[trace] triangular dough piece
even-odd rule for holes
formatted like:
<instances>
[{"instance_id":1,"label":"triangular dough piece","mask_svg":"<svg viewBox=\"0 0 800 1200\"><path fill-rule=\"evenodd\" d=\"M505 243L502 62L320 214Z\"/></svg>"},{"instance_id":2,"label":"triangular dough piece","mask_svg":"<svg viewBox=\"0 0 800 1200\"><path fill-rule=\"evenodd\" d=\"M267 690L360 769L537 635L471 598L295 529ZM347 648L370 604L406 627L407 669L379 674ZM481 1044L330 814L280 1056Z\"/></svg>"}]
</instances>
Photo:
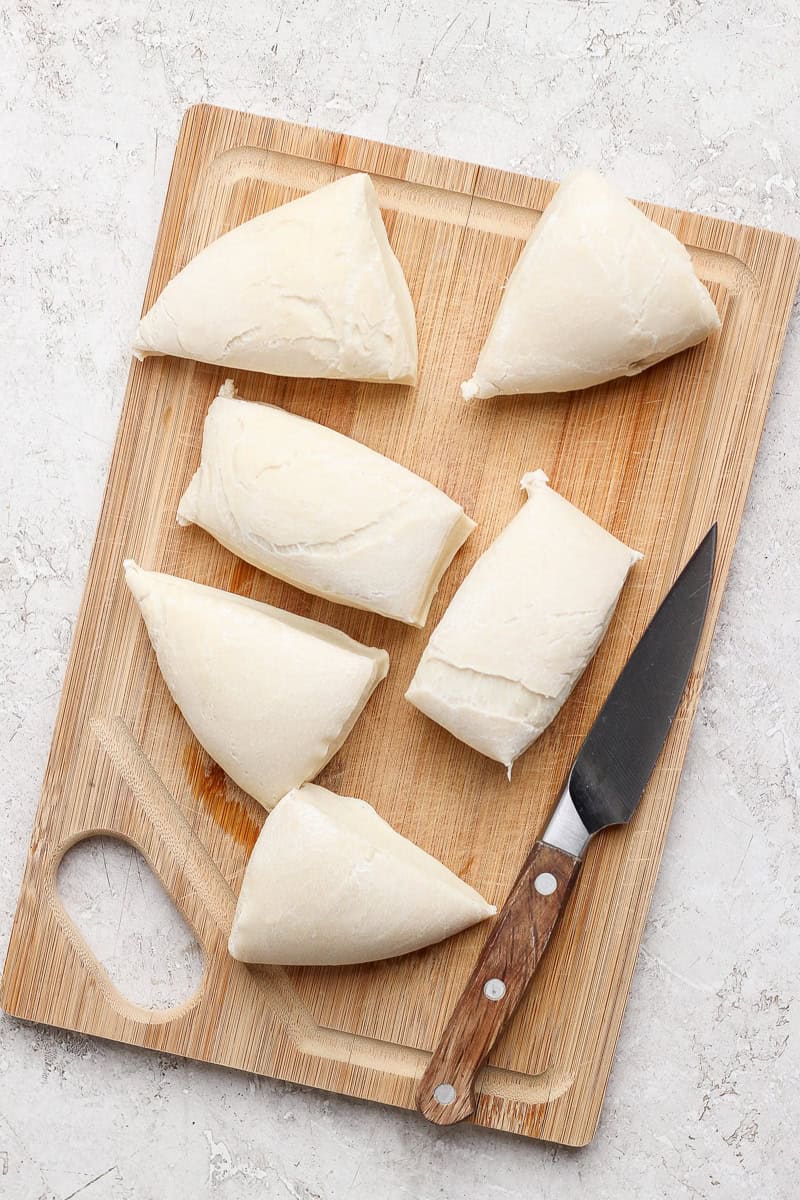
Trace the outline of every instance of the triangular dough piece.
<instances>
[{"instance_id":1,"label":"triangular dough piece","mask_svg":"<svg viewBox=\"0 0 800 1200\"><path fill-rule=\"evenodd\" d=\"M270 814L255 845L244 876L229 943L230 954L241 961L285 965L336 965L366 962L401 955L442 940L494 914L497 910L441 863L391 828L365 801L336 794L310 783L287 794Z\"/></svg>"},{"instance_id":2,"label":"triangular dough piece","mask_svg":"<svg viewBox=\"0 0 800 1200\"><path fill-rule=\"evenodd\" d=\"M671 233L654 223L597 173L582 169L566 179L536 225L508 281L493 325L482 349L473 377L461 386L464 399L487 398L500 394L562 392L593 386L621 376L633 376L665 358L698 343L720 327L719 317L710 295L695 274L688 251Z\"/></svg>"},{"instance_id":3,"label":"triangular dough piece","mask_svg":"<svg viewBox=\"0 0 800 1200\"><path fill-rule=\"evenodd\" d=\"M261 215L228 232L203 250L169 283L139 325L133 348L135 355L167 354L231 367L293 377L340 378L413 384L417 377L417 344L414 308L403 271L390 246L371 179L365 174L353 174Z\"/></svg>"},{"instance_id":4,"label":"triangular dough piece","mask_svg":"<svg viewBox=\"0 0 800 1200\"><path fill-rule=\"evenodd\" d=\"M335 629L251 599L164 574L146 571L129 559L124 563L126 580L140 608L167 687L197 739L209 754L241 788L269 809L291 788L314 777L342 745L377 683L387 674L389 660L386 651L365 647Z\"/></svg>"}]
</instances>

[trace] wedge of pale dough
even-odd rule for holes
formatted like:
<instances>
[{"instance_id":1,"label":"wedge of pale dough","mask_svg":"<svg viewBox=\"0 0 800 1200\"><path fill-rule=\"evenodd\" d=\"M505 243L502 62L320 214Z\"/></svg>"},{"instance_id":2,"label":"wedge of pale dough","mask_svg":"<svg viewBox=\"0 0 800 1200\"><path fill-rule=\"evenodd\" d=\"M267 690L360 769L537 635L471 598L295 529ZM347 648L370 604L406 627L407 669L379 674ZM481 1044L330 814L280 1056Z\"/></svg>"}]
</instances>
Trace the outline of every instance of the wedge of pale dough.
<instances>
[{"instance_id":1,"label":"wedge of pale dough","mask_svg":"<svg viewBox=\"0 0 800 1200\"><path fill-rule=\"evenodd\" d=\"M166 354L215 364L284 376L347 379L414 384L417 371L416 315L403 271L390 246L370 176L355 173L261 215L228 232L203 250L169 283L139 324L133 348L135 356Z\"/></svg>"},{"instance_id":2,"label":"wedge of pale dough","mask_svg":"<svg viewBox=\"0 0 800 1200\"><path fill-rule=\"evenodd\" d=\"M234 553L259 568L316 595L422 627L442 575L475 526L457 503L424 479L364 445L323 426L279 408L238 399L229 380L211 406L205 422L200 466L179 503L178 523L200 525Z\"/></svg>"},{"instance_id":3,"label":"wedge of pale dough","mask_svg":"<svg viewBox=\"0 0 800 1200\"><path fill-rule=\"evenodd\" d=\"M719 316L710 295L695 274L687 249L668 231L654 223L597 173L583 169L567 177L535 226L508 281L495 320L479 356L473 377L461 386L464 399L487 398L500 394L562 392L589 387L622 376L631 376L680 351L701 342L720 327Z\"/></svg>"},{"instance_id":4,"label":"wedge of pale dough","mask_svg":"<svg viewBox=\"0 0 800 1200\"><path fill-rule=\"evenodd\" d=\"M324 788L308 783L283 797L266 820L245 871L229 942L230 954L240 961L281 965L339 965L367 962L406 954L450 936L494 914L497 910L439 861L396 832L363 800L333 794Z\"/></svg>"},{"instance_id":5,"label":"wedge of pale dough","mask_svg":"<svg viewBox=\"0 0 800 1200\"><path fill-rule=\"evenodd\" d=\"M126 580L142 614L165 682L174 700L201 745L242 789L269 809L290 789L314 777L342 745L375 687L388 671L388 654L364 646L331 627L237 595L164 574L146 571L129 559L124 563Z\"/></svg>"},{"instance_id":6,"label":"wedge of pale dough","mask_svg":"<svg viewBox=\"0 0 800 1200\"><path fill-rule=\"evenodd\" d=\"M457 591L425 649L405 698L471 747L511 769L512 763L549 726L596 650L606 630L630 568L640 557L549 487L545 473L538 470L522 479L529 498L522 509L478 560Z\"/></svg>"}]
</instances>

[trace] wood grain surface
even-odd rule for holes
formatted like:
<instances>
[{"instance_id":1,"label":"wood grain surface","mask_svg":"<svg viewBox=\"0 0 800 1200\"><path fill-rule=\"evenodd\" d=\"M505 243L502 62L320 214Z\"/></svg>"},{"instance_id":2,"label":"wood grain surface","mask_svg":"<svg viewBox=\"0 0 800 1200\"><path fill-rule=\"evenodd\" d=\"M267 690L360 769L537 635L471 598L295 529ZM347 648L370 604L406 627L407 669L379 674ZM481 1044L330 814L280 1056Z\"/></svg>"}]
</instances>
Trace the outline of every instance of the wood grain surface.
<instances>
[{"instance_id":1,"label":"wood grain surface","mask_svg":"<svg viewBox=\"0 0 800 1200\"><path fill-rule=\"evenodd\" d=\"M312 417L398 460L449 492L480 525L445 577L424 631L307 596L239 561L200 530L176 527L176 503L198 463L204 413L228 372L167 358L133 363L3 978L2 1004L17 1016L409 1108L433 1047L490 931L490 923L398 961L340 969L250 970L227 957L225 943L241 874L264 815L201 752L169 697L121 571L122 558L285 606L389 651L392 670L320 782L369 801L398 828L501 906L606 692L679 567L715 518L719 523L718 567L704 642L670 738L633 823L596 838L542 966L480 1077L475 1122L577 1146L590 1140L596 1126L741 514L800 268L799 244L778 234L652 206L644 210L686 242L721 311L723 330L710 341L638 376L565 397L507 398L465 404L458 395L495 313L505 279L555 186L539 180L202 105L188 112L180 135L144 307L194 254L229 228L350 170L372 172L392 243L405 271L419 316L420 387L279 379L233 372L240 394ZM501 768L458 742L402 700L427 637L468 568L519 508L521 475L541 466L561 493L646 556L630 576L607 638L558 719L516 766L510 784ZM205 974L197 995L179 1009L153 1013L124 1000L93 957L59 902L57 866L68 847L99 830L138 845L197 934L205 956Z\"/></svg>"}]
</instances>

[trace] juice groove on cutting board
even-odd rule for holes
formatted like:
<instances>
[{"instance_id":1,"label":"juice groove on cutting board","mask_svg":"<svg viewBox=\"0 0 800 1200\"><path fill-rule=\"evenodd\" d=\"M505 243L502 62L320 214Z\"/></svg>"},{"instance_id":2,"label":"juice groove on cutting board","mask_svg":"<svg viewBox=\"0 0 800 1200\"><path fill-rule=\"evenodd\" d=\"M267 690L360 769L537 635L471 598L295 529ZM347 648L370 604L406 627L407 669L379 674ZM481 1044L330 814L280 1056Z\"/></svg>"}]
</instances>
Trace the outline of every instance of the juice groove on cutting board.
<instances>
[{"instance_id":1,"label":"juice groove on cutting board","mask_svg":"<svg viewBox=\"0 0 800 1200\"><path fill-rule=\"evenodd\" d=\"M132 369L3 980L2 1005L17 1016L411 1108L415 1084L488 931L487 925L403 959L349 969L249 969L228 959L225 944L241 873L264 814L200 752L166 691L139 616L122 580L122 558L274 603L333 625L391 654L392 667L346 744L319 779L328 787L366 799L397 827L500 906L611 683L678 569L714 519L720 526L718 571L704 643L676 724L632 826L605 834L592 845L569 907L525 1002L495 1051L481 1084L477 1123L569 1144L584 1144L596 1127L709 648L800 268L799 243L774 233L651 206L644 209L686 242L724 320L719 336L636 377L563 398L508 398L464 404L459 395L494 315L504 281L554 186L534 179L201 105L187 113L179 141L144 307L198 250L235 225L352 169L370 170L418 312L420 388L272 378L157 358ZM200 530L175 526L176 504L197 465L204 416L219 385L229 373L246 399L276 403L359 439L423 475L453 496L480 525L444 579L423 632L306 595L241 563ZM647 557L633 570L603 647L552 727L516 765L510 786L502 769L460 744L401 699L428 636L466 571L521 505L519 477L536 466L545 468L555 488ZM201 990L179 1010L155 1014L124 1001L88 952L58 901L53 880L67 846L99 830L126 837L141 849L196 932L207 961Z\"/></svg>"}]
</instances>

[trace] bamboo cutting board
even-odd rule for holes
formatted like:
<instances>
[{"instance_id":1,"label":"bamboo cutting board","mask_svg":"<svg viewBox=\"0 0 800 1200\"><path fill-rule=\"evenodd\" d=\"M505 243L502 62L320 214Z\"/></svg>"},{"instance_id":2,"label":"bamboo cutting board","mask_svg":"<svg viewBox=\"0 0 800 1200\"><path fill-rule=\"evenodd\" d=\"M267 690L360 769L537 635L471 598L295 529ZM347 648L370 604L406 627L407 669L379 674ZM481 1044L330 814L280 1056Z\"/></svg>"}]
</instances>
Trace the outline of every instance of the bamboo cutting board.
<instances>
[{"instance_id":1,"label":"bamboo cutting board","mask_svg":"<svg viewBox=\"0 0 800 1200\"><path fill-rule=\"evenodd\" d=\"M800 268L800 244L774 233L651 206L644 210L686 242L724 317L720 335L642 375L571 396L462 403L457 385L469 375L520 247L555 189L547 182L206 106L190 109L181 130L145 302L147 309L170 277L212 239L249 218L355 168L373 173L390 236L415 298L420 337L419 388L278 379L160 358L133 365L3 978L2 1006L16 1016L410 1108L417 1080L488 931L487 925L400 960L342 969L249 969L228 958L225 945L239 881L264 813L212 764L190 734L161 681L139 614L121 579L122 558L269 601L329 623L391 654L391 672L320 782L369 801L393 824L500 906L600 704L667 586L713 520L720 525L718 568L706 634L687 696L632 826L606 833L594 842L563 922L529 994L483 1072L477 1123L573 1145L586 1144L595 1130L717 615ZM175 526L176 503L198 463L203 416L227 373L247 399L277 403L355 437L429 478L461 503L480 525L445 578L425 632L307 596L244 565L198 529ZM517 764L511 784L501 768L456 741L401 699L429 633L469 567L520 507L519 478L535 467L544 467L557 490L646 557L632 573L603 646L554 725ZM140 848L195 931L205 955L205 974L197 995L177 1010L149 1012L118 994L62 908L55 883L59 862L69 846L97 831L119 836Z\"/></svg>"}]
</instances>

